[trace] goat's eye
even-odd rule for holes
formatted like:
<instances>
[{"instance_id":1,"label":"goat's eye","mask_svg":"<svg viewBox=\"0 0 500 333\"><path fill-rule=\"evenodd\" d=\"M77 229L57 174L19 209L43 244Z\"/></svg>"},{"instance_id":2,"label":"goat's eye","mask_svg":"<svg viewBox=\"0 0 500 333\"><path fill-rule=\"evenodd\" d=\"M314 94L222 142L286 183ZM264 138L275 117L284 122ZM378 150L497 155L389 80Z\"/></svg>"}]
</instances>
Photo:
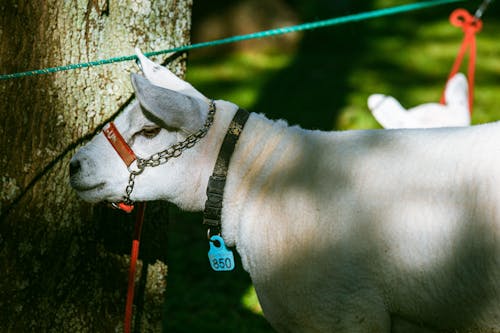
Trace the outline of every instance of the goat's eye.
<instances>
[{"instance_id":1,"label":"goat's eye","mask_svg":"<svg viewBox=\"0 0 500 333\"><path fill-rule=\"evenodd\" d=\"M160 133L161 129L160 127L152 127L150 128L145 128L140 131L139 134L140 135L146 138L151 139L155 137Z\"/></svg>"}]
</instances>

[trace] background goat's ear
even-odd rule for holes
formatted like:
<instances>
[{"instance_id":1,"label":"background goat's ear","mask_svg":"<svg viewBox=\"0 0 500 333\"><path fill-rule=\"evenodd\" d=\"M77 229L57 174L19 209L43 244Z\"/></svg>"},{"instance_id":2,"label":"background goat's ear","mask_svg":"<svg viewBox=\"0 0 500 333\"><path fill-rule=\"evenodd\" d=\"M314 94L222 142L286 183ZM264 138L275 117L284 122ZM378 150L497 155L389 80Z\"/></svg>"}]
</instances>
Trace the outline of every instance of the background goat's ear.
<instances>
[{"instance_id":1,"label":"background goat's ear","mask_svg":"<svg viewBox=\"0 0 500 333\"><path fill-rule=\"evenodd\" d=\"M468 98L468 84L467 79L463 73L457 73L448 81L445 90L445 94L446 104L456 107L464 107L469 109Z\"/></svg>"},{"instance_id":2,"label":"background goat's ear","mask_svg":"<svg viewBox=\"0 0 500 333\"><path fill-rule=\"evenodd\" d=\"M164 88L154 85L144 77L137 74L132 74L131 79L136 95L145 115L161 127L183 131L189 133L193 133L202 127L204 122L202 116L205 107L208 111L208 106L201 100Z\"/></svg>"}]
</instances>

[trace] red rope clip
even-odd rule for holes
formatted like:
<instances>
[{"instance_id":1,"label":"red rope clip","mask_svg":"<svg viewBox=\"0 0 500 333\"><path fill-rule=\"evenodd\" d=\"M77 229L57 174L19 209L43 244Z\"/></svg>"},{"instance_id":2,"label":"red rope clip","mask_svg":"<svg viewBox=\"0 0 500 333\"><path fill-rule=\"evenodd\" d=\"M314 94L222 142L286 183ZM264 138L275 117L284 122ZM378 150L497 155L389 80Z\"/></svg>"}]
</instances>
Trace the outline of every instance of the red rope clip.
<instances>
[{"instance_id":1,"label":"red rope clip","mask_svg":"<svg viewBox=\"0 0 500 333\"><path fill-rule=\"evenodd\" d=\"M475 61L476 63L476 43L475 34L481 30L482 26L482 21L478 18L472 15L466 9L457 9L450 14L450 23L454 26L462 28L464 32L464 38L454 64L448 78L448 82L459 70L465 54L470 46L468 70L469 98L469 110L471 114L473 109L474 89ZM445 104L445 95L443 91L440 103Z\"/></svg>"}]
</instances>

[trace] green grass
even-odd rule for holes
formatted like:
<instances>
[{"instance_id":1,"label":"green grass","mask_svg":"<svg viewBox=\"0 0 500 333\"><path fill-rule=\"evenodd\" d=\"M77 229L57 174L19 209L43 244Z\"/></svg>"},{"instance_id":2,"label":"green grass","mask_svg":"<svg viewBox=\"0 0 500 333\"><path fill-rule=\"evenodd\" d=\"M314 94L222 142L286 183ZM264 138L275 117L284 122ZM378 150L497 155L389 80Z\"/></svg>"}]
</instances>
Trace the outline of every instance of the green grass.
<instances>
[{"instance_id":1,"label":"green grass","mask_svg":"<svg viewBox=\"0 0 500 333\"><path fill-rule=\"evenodd\" d=\"M203 91L209 91L214 94L214 98L234 101L247 108L254 104L259 97L259 89L268 81L272 74L286 67L291 60L291 54L267 53L233 53L226 56L221 59L219 56L202 58L193 61L189 61L187 79L192 82Z\"/></svg>"},{"instance_id":2,"label":"green grass","mask_svg":"<svg viewBox=\"0 0 500 333\"><path fill-rule=\"evenodd\" d=\"M438 101L462 39L462 31L448 24L448 16L454 6L446 6L437 8L304 33L296 51L283 51L278 48L259 52L235 53L223 48L189 55L187 79L204 94L213 98L229 100L251 111L262 113L273 119L282 118L306 128L316 128L324 130L338 130L380 128L366 108L367 97L374 92L394 95L406 108L427 102ZM165 332L273 332L263 317L249 278L240 265L234 273L215 273L210 271L206 255L208 244L199 214L185 214L175 210L175 217L169 227L169 273L165 314ZM483 123L500 119L499 95L500 87L497 83L500 76L499 6L494 2L484 17L484 27L477 40L478 58L476 73L475 110L472 123ZM331 1L315 2L295 0L304 22L405 3L405 1L351 1L350 8L328 5ZM476 8L469 4L468 9L472 11Z\"/></svg>"}]
</instances>

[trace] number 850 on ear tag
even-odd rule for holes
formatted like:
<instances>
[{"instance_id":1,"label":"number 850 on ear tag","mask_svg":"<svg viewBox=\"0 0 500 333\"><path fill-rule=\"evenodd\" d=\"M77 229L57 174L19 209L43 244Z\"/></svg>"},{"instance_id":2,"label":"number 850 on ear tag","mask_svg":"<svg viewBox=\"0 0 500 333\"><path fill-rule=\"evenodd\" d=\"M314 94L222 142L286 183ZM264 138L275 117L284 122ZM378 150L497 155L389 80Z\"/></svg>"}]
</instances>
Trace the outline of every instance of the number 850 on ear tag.
<instances>
[{"instance_id":1,"label":"number 850 on ear tag","mask_svg":"<svg viewBox=\"0 0 500 333\"><path fill-rule=\"evenodd\" d=\"M210 248L208 254L209 259L211 267L215 271L229 271L233 270L235 266L234 257L232 251L227 249L225 245L224 240L219 236L215 235L210 238L209 244Z\"/></svg>"}]
</instances>

